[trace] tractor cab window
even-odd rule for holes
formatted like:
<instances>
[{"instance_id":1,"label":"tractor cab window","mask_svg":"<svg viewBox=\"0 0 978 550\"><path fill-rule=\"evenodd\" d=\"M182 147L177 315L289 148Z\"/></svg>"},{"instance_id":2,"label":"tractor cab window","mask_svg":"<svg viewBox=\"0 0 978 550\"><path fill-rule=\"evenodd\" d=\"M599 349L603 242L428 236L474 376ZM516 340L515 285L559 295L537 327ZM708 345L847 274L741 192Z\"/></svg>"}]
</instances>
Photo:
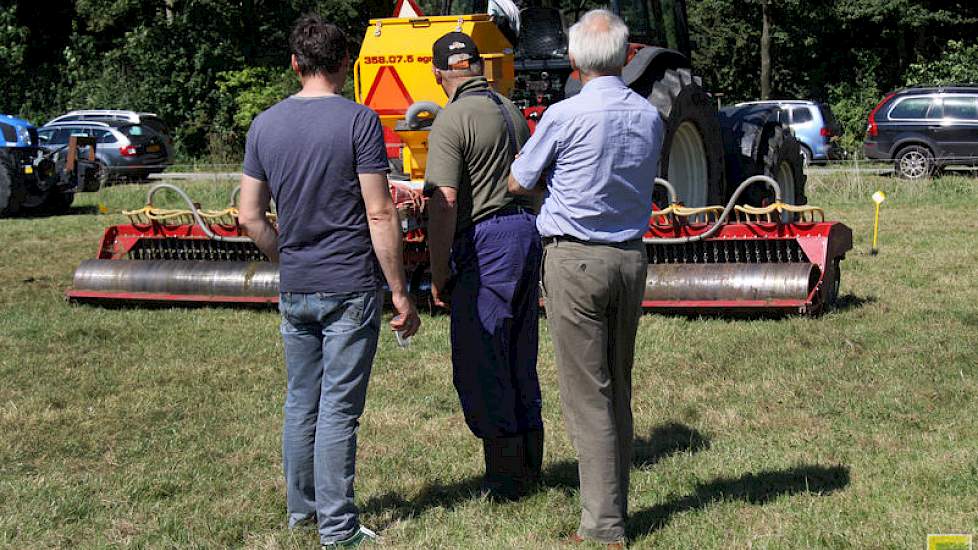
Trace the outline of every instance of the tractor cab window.
<instances>
[{"instance_id":1,"label":"tractor cab window","mask_svg":"<svg viewBox=\"0 0 978 550\"><path fill-rule=\"evenodd\" d=\"M481 14L488 13L488 8L489 0L451 0L450 2L446 1L443 7L443 14L448 15L456 15ZM420 6L424 9L424 3Z\"/></svg>"}]
</instances>

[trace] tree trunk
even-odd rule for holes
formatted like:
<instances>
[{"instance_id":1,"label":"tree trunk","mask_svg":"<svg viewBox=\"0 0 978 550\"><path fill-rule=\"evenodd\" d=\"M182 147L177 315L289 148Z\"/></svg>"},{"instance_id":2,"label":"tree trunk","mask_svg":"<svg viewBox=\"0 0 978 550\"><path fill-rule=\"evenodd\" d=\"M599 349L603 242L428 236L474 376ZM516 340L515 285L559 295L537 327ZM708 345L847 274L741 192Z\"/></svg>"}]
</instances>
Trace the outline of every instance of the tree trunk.
<instances>
[{"instance_id":1,"label":"tree trunk","mask_svg":"<svg viewBox=\"0 0 978 550\"><path fill-rule=\"evenodd\" d=\"M770 40L770 28L771 24L768 0L762 0L762 28L760 48L761 73L760 80L760 99L765 100L770 99L771 75Z\"/></svg>"}]
</instances>

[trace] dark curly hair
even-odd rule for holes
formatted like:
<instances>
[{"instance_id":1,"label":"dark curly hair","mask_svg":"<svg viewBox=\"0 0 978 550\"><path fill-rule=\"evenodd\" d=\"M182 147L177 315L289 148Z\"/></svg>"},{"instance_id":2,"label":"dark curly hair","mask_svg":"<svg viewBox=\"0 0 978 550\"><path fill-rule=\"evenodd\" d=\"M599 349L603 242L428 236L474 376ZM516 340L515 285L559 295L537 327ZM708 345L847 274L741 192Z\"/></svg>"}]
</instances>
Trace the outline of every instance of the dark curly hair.
<instances>
[{"instance_id":1,"label":"dark curly hair","mask_svg":"<svg viewBox=\"0 0 978 550\"><path fill-rule=\"evenodd\" d=\"M336 73L348 54L348 44L347 37L340 28L333 24L326 22L319 14L311 13L303 16L298 19L290 35L289 42L291 53L295 55L300 73L304 76L323 75Z\"/></svg>"}]
</instances>

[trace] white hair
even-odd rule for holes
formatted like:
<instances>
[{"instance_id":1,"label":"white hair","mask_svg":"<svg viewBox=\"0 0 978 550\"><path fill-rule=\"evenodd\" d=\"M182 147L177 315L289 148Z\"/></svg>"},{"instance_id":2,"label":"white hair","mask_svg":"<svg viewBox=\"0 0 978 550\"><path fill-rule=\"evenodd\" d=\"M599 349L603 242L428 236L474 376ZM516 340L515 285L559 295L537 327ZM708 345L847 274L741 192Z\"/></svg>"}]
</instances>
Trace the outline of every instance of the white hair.
<instances>
[{"instance_id":1,"label":"white hair","mask_svg":"<svg viewBox=\"0 0 978 550\"><path fill-rule=\"evenodd\" d=\"M625 64L628 48L628 29L621 18L604 9L596 9L586 13L569 29L569 52L581 72L591 74L618 73Z\"/></svg>"}]
</instances>

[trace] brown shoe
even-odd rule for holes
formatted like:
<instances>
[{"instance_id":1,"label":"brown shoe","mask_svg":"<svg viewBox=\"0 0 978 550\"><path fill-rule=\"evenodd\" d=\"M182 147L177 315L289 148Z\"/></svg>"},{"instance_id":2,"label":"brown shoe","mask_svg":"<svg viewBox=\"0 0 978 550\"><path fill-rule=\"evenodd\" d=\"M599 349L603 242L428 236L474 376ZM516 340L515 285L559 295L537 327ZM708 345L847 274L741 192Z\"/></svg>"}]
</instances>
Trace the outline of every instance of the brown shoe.
<instances>
[{"instance_id":1,"label":"brown shoe","mask_svg":"<svg viewBox=\"0 0 978 550\"><path fill-rule=\"evenodd\" d=\"M576 545L589 542L597 542L595 541L590 541L582 537L578 533L574 532L566 539L566 543ZM624 542L616 542L607 544L606 548L609 550L624 550L625 546Z\"/></svg>"}]
</instances>

